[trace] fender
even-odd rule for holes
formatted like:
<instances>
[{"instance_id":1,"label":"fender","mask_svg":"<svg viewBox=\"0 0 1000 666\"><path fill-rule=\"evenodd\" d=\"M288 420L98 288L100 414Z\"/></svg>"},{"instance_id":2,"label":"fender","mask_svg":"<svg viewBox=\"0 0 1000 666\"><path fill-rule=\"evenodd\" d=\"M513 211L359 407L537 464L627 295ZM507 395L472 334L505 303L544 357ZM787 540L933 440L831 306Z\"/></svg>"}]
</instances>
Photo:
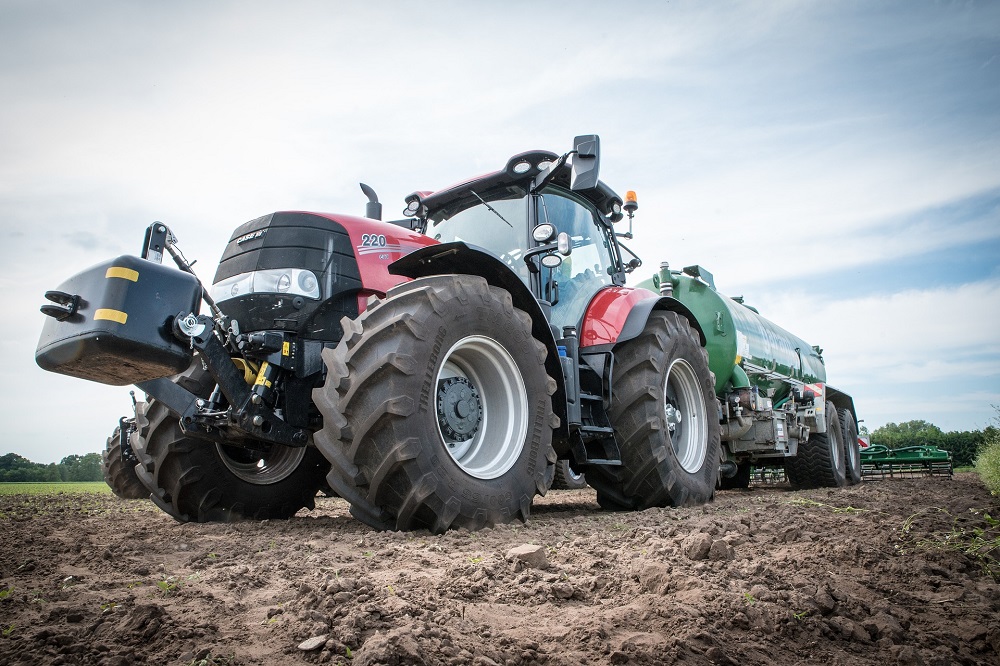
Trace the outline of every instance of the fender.
<instances>
[{"instance_id":1,"label":"fender","mask_svg":"<svg viewBox=\"0 0 1000 666\"><path fill-rule=\"evenodd\" d=\"M686 318L698 333L702 345L706 345L706 337L694 314L681 302L671 297L661 297L646 289L621 287L608 287L601 290L592 300L585 314L581 332L581 347L591 347L603 345L612 345L634 339L640 335L651 313L655 310L662 310L675 312Z\"/></svg>"},{"instance_id":2,"label":"fender","mask_svg":"<svg viewBox=\"0 0 1000 666\"><path fill-rule=\"evenodd\" d=\"M827 384L826 387L826 395L827 399L834 403L835 407L839 410L848 408L857 423L857 415L852 397L849 395Z\"/></svg>"},{"instance_id":3,"label":"fender","mask_svg":"<svg viewBox=\"0 0 1000 666\"><path fill-rule=\"evenodd\" d=\"M534 337L544 343L548 351L545 362L546 372L557 382L557 392L552 397L554 405L565 404L565 391L563 375L555 340L547 317L529 289L510 268L493 254L462 242L451 242L432 245L416 250L387 266L390 273L414 279L428 276L454 274L476 275L485 279L491 285L502 288L510 293L515 306L529 314L532 320L532 333ZM561 419L561 431L566 429L565 419Z\"/></svg>"}]
</instances>

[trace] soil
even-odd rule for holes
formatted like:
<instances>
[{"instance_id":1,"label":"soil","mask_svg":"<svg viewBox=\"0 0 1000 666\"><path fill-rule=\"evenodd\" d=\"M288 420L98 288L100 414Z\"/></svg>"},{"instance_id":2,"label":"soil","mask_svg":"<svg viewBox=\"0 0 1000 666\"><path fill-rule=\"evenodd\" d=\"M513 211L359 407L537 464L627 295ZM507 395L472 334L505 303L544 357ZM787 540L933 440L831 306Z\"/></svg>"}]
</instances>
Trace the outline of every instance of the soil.
<instances>
[{"instance_id":1,"label":"soil","mask_svg":"<svg viewBox=\"0 0 1000 666\"><path fill-rule=\"evenodd\" d=\"M2 496L0 502L0 664L478 664L941 664L1000 664L1000 587L983 567L998 571L997 552L973 540L999 538L983 511L1000 516L1000 507L974 474L956 474L954 478L886 479L838 490L794 491L782 485L719 492L714 502L702 507L613 514L599 510L592 489L553 491L536 501L530 521L472 533L461 531L444 534L375 532L352 518L343 499L320 497L316 509L288 520L223 524L179 524L145 500L124 501L110 495Z\"/></svg>"}]
</instances>

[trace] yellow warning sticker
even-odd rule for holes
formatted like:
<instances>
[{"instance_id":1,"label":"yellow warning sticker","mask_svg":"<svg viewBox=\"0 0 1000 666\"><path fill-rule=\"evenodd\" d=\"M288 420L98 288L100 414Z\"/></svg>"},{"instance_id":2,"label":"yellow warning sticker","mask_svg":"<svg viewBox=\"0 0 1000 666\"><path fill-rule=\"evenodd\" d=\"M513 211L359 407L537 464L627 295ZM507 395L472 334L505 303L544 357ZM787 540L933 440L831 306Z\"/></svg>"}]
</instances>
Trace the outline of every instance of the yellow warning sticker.
<instances>
[{"instance_id":1,"label":"yellow warning sticker","mask_svg":"<svg viewBox=\"0 0 1000 666\"><path fill-rule=\"evenodd\" d=\"M283 344L282 351L282 355L286 357L290 355L290 343L286 340Z\"/></svg>"},{"instance_id":2,"label":"yellow warning sticker","mask_svg":"<svg viewBox=\"0 0 1000 666\"><path fill-rule=\"evenodd\" d=\"M106 272L106 278L119 278L129 280L136 283L140 274L135 270L122 267L109 267Z\"/></svg>"},{"instance_id":3,"label":"yellow warning sticker","mask_svg":"<svg viewBox=\"0 0 1000 666\"><path fill-rule=\"evenodd\" d=\"M120 324L125 324L127 320L128 315L124 312L112 309L97 309L94 314L94 320L106 320L116 322Z\"/></svg>"}]
</instances>

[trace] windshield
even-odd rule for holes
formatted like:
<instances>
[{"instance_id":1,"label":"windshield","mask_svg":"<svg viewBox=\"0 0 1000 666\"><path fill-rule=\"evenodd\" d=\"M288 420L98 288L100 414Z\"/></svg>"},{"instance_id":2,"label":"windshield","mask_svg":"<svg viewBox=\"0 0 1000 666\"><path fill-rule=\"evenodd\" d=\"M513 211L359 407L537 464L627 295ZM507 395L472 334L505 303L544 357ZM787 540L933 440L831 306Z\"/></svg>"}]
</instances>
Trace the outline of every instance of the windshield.
<instances>
[{"instance_id":1,"label":"windshield","mask_svg":"<svg viewBox=\"0 0 1000 666\"><path fill-rule=\"evenodd\" d=\"M527 204L524 196L514 198L487 200L488 206L482 203L465 209L446 219L430 221L428 235L441 242L459 241L478 246L496 255L515 271L527 286L528 274L526 265L521 260L527 240Z\"/></svg>"}]
</instances>

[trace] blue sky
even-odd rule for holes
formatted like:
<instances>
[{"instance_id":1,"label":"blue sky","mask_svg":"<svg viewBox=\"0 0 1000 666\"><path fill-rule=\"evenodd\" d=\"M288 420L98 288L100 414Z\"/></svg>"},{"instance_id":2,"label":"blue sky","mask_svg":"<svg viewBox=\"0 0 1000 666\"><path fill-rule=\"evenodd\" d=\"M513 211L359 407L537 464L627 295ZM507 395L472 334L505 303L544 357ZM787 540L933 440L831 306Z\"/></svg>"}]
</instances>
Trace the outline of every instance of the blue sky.
<instances>
[{"instance_id":1,"label":"blue sky","mask_svg":"<svg viewBox=\"0 0 1000 666\"><path fill-rule=\"evenodd\" d=\"M391 216L401 211L406 193L443 186L502 165L510 154L533 148L565 151L576 133L602 135L602 178L618 191L637 190L640 204L633 243L651 271L663 259L677 267L697 263L712 271L721 292L740 294L779 324L825 349L830 383L854 395L860 416L871 429L890 421L928 420L949 431L987 426L1000 402L1000 2L590 2L564 3L390 2L262 2L82 3L0 0L0 257L6 269L0 283L14 317L5 330L0 375L7 390L0 410L8 429L5 447L42 463L98 449L129 405L128 391L43 373L33 363L43 293L74 273L117 254L135 253L151 220L168 222L207 281L233 227L273 210L296 209L362 213L361 180L375 187Z\"/></svg>"}]
</instances>

